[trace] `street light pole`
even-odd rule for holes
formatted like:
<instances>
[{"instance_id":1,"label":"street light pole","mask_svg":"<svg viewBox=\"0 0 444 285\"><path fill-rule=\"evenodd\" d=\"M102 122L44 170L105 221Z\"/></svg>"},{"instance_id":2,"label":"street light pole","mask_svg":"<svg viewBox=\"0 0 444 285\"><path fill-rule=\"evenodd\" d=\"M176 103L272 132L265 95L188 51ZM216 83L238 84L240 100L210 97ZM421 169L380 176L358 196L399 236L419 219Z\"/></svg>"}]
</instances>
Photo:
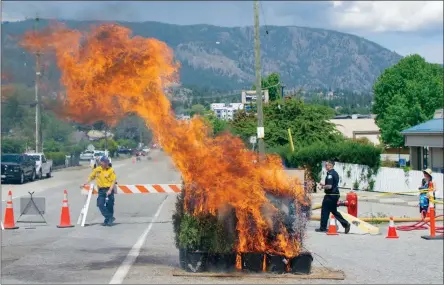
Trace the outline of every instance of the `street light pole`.
<instances>
[{"instance_id":1,"label":"street light pole","mask_svg":"<svg viewBox=\"0 0 444 285\"><path fill-rule=\"evenodd\" d=\"M41 95L39 92L39 86L41 73L40 68L40 51L39 49L36 53L36 71L35 90L36 110L35 125L36 123L35 132L35 140L36 146L35 148L36 152L42 152L43 150L42 140L41 121ZM39 18L37 17L36 16L34 30L36 33L38 26Z\"/></svg>"},{"instance_id":2,"label":"street light pole","mask_svg":"<svg viewBox=\"0 0 444 285\"><path fill-rule=\"evenodd\" d=\"M265 155L264 133L263 112L262 88L261 85L261 77L260 54L260 36L259 13L259 0L254 0L254 37L255 61L256 83L256 95L257 99L256 103L258 120L257 136L258 142L259 160L263 160Z\"/></svg>"}]
</instances>

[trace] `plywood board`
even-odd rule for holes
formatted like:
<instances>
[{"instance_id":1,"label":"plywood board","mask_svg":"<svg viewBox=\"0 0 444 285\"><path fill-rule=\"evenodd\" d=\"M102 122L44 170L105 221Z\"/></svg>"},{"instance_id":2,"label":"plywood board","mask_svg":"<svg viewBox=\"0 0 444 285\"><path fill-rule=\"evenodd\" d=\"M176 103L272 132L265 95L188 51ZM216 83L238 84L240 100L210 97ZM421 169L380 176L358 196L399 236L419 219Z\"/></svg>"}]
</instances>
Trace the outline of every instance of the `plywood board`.
<instances>
[{"instance_id":1,"label":"plywood board","mask_svg":"<svg viewBox=\"0 0 444 285\"><path fill-rule=\"evenodd\" d=\"M301 275L293 274L282 274L260 273L235 272L229 273L207 272L197 273L187 272L183 270L179 269L174 269L172 274L173 276L188 277L199 277L216 278L214 277L223 278L275 278L298 279L312 279L345 280L345 272L338 270L333 270L329 268L323 267L316 267L312 269L311 274L299 274Z\"/></svg>"}]
</instances>

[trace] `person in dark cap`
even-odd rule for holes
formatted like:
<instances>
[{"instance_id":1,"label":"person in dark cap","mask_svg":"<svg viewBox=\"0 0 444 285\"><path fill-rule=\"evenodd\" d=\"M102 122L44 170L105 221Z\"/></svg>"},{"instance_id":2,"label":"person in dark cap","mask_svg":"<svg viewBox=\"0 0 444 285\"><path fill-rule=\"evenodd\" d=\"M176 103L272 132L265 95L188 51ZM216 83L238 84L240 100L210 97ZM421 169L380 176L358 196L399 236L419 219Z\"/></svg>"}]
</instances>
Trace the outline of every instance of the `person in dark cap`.
<instances>
[{"instance_id":1,"label":"person in dark cap","mask_svg":"<svg viewBox=\"0 0 444 285\"><path fill-rule=\"evenodd\" d=\"M339 200L340 196L339 187L338 188L339 181L339 177L338 173L334 169L335 162L330 160L326 162L325 166L327 171L327 175L325 179L325 183L319 183L320 188L324 189L325 195L323 199L321 213L320 227L314 231L319 232L327 232L327 224L330 214L333 214L336 219L344 228L346 234L349 233L351 225L348 221L344 219L342 215L338 212L337 208L337 204Z\"/></svg>"},{"instance_id":2,"label":"person in dark cap","mask_svg":"<svg viewBox=\"0 0 444 285\"><path fill-rule=\"evenodd\" d=\"M114 215L114 187L116 184L116 175L113 169L110 165L110 161L107 157L103 156L100 160L100 166L96 167L89 176L87 182L83 186L88 185L91 181L95 180L98 188L98 192L97 205L105 219L102 225L105 226L111 226L115 220Z\"/></svg>"}]
</instances>

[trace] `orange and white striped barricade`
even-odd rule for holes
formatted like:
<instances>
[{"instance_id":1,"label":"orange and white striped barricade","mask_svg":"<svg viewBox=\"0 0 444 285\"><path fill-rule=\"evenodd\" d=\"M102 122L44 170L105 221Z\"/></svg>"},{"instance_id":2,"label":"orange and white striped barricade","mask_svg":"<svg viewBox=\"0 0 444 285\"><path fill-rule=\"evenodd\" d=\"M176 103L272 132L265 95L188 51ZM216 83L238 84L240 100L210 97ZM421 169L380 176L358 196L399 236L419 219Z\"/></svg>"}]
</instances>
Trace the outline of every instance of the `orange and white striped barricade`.
<instances>
[{"instance_id":1,"label":"orange and white striped barricade","mask_svg":"<svg viewBox=\"0 0 444 285\"><path fill-rule=\"evenodd\" d=\"M86 218L88 211L92 195L94 191L95 191L97 195L97 190L94 189L94 184L92 184L89 186L81 188L81 193L82 195L86 195L86 197L84 205L81 210L77 223L79 225L80 223L81 227L84 227L85 226Z\"/></svg>"},{"instance_id":2,"label":"orange and white striped barricade","mask_svg":"<svg viewBox=\"0 0 444 285\"><path fill-rule=\"evenodd\" d=\"M115 186L114 193L115 195L130 194L158 194L162 193L167 194L173 194L181 192L181 184L146 184L124 185L119 184ZM81 225L81 227L85 227L86 218L88 211L92 195L97 195L98 191L93 183L91 185L81 188L81 194L86 196L85 203L80 213L77 223Z\"/></svg>"}]
</instances>

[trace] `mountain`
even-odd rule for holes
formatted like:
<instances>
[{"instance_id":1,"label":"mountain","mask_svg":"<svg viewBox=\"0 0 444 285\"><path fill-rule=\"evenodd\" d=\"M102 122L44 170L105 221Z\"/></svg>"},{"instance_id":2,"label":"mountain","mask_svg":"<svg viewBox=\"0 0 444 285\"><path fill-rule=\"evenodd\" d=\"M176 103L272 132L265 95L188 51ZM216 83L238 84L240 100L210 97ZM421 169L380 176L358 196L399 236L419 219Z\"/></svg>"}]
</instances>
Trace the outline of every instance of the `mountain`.
<instances>
[{"instance_id":1,"label":"mountain","mask_svg":"<svg viewBox=\"0 0 444 285\"><path fill-rule=\"evenodd\" d=\"M261 57L262 71L264 75L273 72L279 72L283 83L289 88L293 87L359 90L370 90L377 76L385 69L398 62L403 57L375 43L357 36L328 30L300 27L269 26L261 29ZM176 58L181 62L181 81L185 85L208 86L215 89L228 90L250 88L254 80L254 40L252 27L236 27L232 28L207 25L194 25L184 26L152 22L135 23L121 22L120 24L131 29L135 35L156 38L165 42L174 49ZM28 20L20 22L2 22L2 59L3 71L16 81L32 85L34 78L34 58L17 45L18 37L33 27L35 21ZM63 21L69 28L84 29L97 22L83 21ZM46 75L52 83L57 82L58 72L54 63L46 62L49 68ZM40 27L48 25L49 21L41 20Z\"/></svg>"}]
</instances>

